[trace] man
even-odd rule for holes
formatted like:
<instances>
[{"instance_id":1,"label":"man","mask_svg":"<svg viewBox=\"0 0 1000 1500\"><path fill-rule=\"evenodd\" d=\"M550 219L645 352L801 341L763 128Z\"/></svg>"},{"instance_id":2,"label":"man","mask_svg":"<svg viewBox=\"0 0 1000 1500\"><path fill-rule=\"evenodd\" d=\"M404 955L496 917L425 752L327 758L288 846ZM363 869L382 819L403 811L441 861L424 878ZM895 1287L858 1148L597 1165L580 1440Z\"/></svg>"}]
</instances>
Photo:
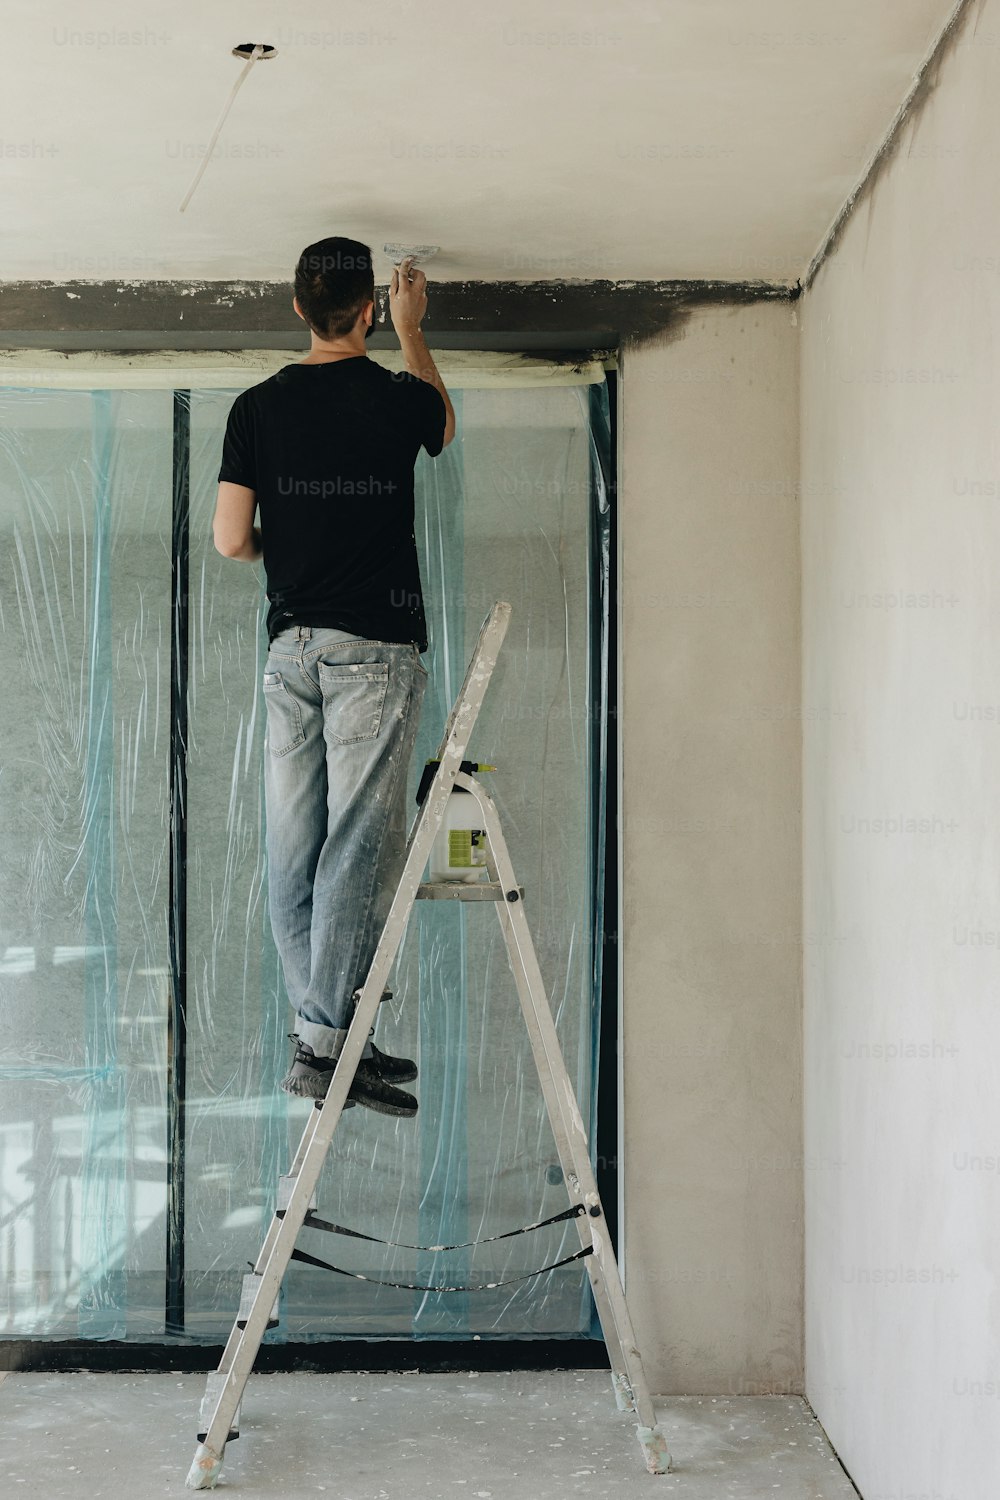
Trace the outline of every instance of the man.
<instances>
[{"instance_id":1,"label":"man","mask_svg":"<svg viewBox=\"0 0 1000 1500\"><path fill-rule=\"evenodd\" d=\"M296 265L293 307L312 332L310 354L236 397L230 412L223 447L214 530L215 547L229 559L264 562L267 579L269 650L262 683L266 707L265 794L270 918L290 1000L297 1012L296 1049L282 1088L291 1095L324 1098L401 873L406 839L406 783L427 677L420 655L428 645L414 534L413 469L421 445L435 457L455 436L455 412L419 328L427 307L426 277L407 260L392 274L388 303L407 369L392 375L365 354L375 308L371 251L359 242L335 236L306 247ZM417 1077L413 1062L384 1055L371 1043L372 1027L347 1100L391 1115L414 1115L417 1099L396 1085Z\"/></svg>"}]
</instances>

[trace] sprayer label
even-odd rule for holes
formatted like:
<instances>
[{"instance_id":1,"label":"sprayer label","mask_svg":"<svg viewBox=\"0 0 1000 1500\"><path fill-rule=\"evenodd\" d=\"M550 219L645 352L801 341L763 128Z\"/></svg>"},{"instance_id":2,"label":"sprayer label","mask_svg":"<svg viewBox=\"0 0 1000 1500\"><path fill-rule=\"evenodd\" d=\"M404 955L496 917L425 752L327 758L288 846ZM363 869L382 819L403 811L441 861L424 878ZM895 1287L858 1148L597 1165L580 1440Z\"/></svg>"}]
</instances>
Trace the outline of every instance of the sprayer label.
<instances>
[{"instance_id":1,"label":"sprayer label","mask_svg":"<svg viewBox=\"0 0 1000 1500\"><path fill-rule=\"evenodd\" d=\"M473 865L472 854L472 831L467 829L453 829L448 832L449 867L458 868L469 868Z\"/></svg>"}]
</instances>

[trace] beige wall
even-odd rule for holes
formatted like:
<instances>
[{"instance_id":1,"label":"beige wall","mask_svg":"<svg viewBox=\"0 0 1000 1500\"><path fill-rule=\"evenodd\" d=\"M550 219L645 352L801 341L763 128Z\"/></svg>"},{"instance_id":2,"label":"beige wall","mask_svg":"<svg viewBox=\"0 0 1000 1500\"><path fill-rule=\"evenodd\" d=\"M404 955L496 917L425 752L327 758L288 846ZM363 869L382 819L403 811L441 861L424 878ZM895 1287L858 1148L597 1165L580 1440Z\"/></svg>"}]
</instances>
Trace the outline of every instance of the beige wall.
<instances>
[{"instance_id":1,"label":"beige wall","mask_svg":"<svg viewBox=\"0 0 1000 1500\"><path fill-rule=\"evenodd\" d=\"M994 1500L1000 1471L1000 861L1000 590L1000 461L997 348L1000 325L1000 199L996 186L996 147L1000 134L1000 3L972 10L930 96L803 300L802 405L804 629L806 1037L807 1394L863 1495Z\"/></svg>"},{"instance_id":2,"label":"beige wall","mask_svg":"<svg viewBox=\"0 0 1000 1500\"><path fill-rule=\"evenodd\" d=\"M697 310L673 339L626 351L622 356L620 546L622 638L621 712L623 797L623 1255L627 1294L654 1391L748 1393L801 1390L801 1219L799 551L797 495L797 330L789 303L759 303Z\"/></svg>"}]
</instances>

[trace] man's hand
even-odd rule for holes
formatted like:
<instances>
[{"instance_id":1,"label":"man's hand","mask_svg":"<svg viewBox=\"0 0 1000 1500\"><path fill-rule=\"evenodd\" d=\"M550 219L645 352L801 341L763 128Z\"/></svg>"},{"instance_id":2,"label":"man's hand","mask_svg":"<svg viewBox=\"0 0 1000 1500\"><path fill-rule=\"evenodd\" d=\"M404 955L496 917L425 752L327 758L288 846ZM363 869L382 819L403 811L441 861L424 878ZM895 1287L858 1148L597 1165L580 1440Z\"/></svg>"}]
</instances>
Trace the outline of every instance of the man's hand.
<instances>
[{"instance_id":1,"label":"man's hand","mask_svg":"<svg viewBox=\"0 0 1000 1500\"><path fill-rule=\"evenodd\" d=\"M253 523L257 507L255 490L223 480L219 485L213 528L215 547L222 555L232 559L250 562L259 560L262 556L261 532Z\"/></svg>"},{"instance_id":2,"label":"man's hand","mask_svg":"<svg viewBox=\"0 0 1000 1500\"><path fill-rule=\"evenodd\" d=\"M389 289L390 317L398 335L418 330L427 310L427 298L426 293L427 279L425 273L412 265L412 257L406 257L398 268L394 268Z\"/></svg>"}]
</instances>

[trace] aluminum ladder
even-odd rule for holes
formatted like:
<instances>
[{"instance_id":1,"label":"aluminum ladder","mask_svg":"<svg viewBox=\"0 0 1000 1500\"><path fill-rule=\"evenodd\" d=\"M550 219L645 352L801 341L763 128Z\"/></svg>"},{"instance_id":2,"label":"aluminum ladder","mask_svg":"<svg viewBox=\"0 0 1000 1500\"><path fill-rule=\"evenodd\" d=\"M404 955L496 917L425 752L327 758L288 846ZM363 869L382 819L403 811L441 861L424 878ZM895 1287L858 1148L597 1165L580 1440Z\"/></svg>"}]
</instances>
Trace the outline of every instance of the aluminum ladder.
<instances>
[{"instance_id":1,"label":"aluminum ladder","mask_svg":"<svg viewBox=\"0 0 1000 1500\"><path fill-rule=\"evenodd\" d=\"M487 900L495 903L582 1248L568 1259L584 1259L608 1352L617 1409L634 1412L647 1469L654 1474L668 1473L671 1461L664 1436L658 1426L593 1173L586 1130L560 1048L518 885L495 805L483 785L460 768L510 621L511 605L498 600L484 622L461 689L449 715L439 753L439 762L411 829L403 871L366 980L357 995L355 1012L326 1096L311 1110L289 1174L281 1179L277 1206L253 1270L245 1279L240 1309L217 1371L210 1375L202 1404L198 1446L186 1482L190 1489L214 1488L222 1467L227 1440L238 1435L238 1409L266 1328L274 1325L279 1287L295 1250L296 1237L314 1208L317 1183L415 899ZM454 786L475 797L486 836L486 882L420 883Z\"/></svg>"}]
</instances>

